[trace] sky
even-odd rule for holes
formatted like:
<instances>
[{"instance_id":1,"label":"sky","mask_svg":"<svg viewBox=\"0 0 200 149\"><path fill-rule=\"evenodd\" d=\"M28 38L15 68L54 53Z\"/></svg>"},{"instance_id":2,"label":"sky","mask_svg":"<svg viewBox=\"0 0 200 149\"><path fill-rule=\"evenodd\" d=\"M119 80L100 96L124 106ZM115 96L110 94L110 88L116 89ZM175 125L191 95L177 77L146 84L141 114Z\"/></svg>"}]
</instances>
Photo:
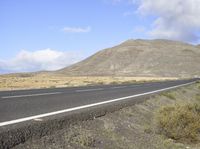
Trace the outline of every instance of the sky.
<instances>
[{"instance_id":1,"label":"sky","mask_svg":"<svg viewBox=\"0 0 200 149\"><path fill-rule=\"evenodd\" d=\"M110 47L129 39L165 39L176 40L195 44L199 44L200 26L200 0L161 0L157 1L153 0L0 0L0 74L15 72L28 72L44 70L56 70L77 62L89 56L102 49Z\"/></svg>"}]
</instances>

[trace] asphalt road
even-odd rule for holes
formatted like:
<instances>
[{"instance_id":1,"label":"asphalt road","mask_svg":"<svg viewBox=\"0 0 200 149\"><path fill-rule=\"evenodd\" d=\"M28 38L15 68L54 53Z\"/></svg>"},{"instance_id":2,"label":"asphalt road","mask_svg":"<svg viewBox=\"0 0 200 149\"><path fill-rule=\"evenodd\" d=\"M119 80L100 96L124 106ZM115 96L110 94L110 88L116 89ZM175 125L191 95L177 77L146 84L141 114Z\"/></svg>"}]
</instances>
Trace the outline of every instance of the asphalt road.
<instances>
[{"instance_id":1,"label":"asphalt road","mask_svg":"<svg viewBox=\"0 0 200 149\"><path fill-rule=\"evenodd\" d=\"M14 91L4 91L0 92L0 127L3 126L19 123L30 120L55 115L85 108L89 108L94 106L101 105L103 106L105 104L133 98L140 96L156 93L161 91L178 87L192 83L199 79L192 79L190 80L183 80L160 82L137 84L110 85L105 85L82 87L61 88L49 89L26 90Z\"/></svg>"}]
</instances>

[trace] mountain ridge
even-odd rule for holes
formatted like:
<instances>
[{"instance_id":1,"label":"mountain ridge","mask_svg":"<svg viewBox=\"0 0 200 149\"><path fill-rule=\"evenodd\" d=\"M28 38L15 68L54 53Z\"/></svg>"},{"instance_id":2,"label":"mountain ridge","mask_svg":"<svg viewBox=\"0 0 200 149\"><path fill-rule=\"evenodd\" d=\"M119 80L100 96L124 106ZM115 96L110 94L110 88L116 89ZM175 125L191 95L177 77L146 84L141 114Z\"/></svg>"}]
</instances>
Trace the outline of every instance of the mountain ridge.
<instances>
[{"instance_id":1,"label":"mountain ridge","mask_svg":"<svg viewBox=\"0 0 200 149\"><path fill-rule=\"evenodd\" d=\"M63 74L69 76L131 76L158 77L193 77L200 76L200 49L198 45L197 46L177 41L163 40L164 39L146 40L138 39L136 40L130 39L116 46L109 48L101 50L98 52L82 61L54 72L62 75Z\"/></svg>"}]
</instances>

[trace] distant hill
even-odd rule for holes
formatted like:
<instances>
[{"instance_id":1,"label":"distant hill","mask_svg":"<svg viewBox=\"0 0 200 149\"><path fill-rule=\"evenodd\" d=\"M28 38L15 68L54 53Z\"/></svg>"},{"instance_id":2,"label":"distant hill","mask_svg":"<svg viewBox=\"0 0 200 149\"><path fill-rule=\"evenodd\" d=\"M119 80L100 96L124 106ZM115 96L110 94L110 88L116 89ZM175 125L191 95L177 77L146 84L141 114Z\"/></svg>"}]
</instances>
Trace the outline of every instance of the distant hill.
<instances>
[{"instance_id":1,"label":"distant hill","mask_svg":"<svg viewBox=\"0 0 200 149\"><path fill-rule=\"evenodd\" d=\"M128 40L114 47L102 50L93 55L86 59L80 62L70 66L54 72L70 76L131 76L135 76L168 77L193 77L200 76L200 46L196 46L180 42L165 40Z\"/></svg>"}]
</instances>

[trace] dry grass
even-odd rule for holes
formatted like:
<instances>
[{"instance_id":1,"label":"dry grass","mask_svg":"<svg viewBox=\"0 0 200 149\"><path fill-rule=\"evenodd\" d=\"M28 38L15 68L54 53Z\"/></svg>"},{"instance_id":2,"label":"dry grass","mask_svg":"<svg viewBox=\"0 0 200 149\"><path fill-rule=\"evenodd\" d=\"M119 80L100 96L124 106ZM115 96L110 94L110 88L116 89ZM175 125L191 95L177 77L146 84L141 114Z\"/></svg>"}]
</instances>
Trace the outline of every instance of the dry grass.
<instances>
[{"instance_id":1,"label":"dry grass","mask_svg":"<svg viewBox=\"0 0 200 149\"><path fill-rule=\"evenodd\" d=\"M156 121L159 132L172 139L177 140L183 142L195 142L200 141L200 104L198 103L192 103L194 104L187 103L183 104L179 103L179 104L172 105L163 107L159 110L156 116Z\"/></svg>"},{"instance_id":2,"label":"dry grass","mask_svg":"<svg viewBox=\"0 0 200 149\"><path fill-rule=\"evenodd\" d=\"M40 88L51 88L60 87L79 86L91 85L102 84L112 84L129 83L145 81L165 80L169 80L176 79L178 78L163 78L143 77L68 77L60 75L52 75L44 73L42 74L28 74L8 75L4 75L0 76L0 90L4 90L21 89Z\"/></svg>"}]
</instances>

